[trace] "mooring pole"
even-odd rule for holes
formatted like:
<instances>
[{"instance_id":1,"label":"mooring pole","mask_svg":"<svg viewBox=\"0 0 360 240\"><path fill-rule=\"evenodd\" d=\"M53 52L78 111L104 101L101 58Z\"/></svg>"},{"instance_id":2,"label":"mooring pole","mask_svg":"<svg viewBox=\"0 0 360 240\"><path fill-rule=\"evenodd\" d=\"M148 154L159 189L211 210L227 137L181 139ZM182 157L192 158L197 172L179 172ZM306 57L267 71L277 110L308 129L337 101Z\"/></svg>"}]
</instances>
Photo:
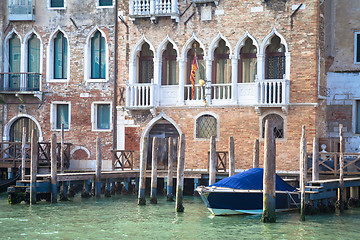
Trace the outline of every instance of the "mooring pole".
<instances>
[{"instance_id":1,"label":"mooring pole","mask_svg":"<svg viewBox=\"0 0 360 240\"><path fill-rule=\"evenodd\" d=\"M31 166L30 185L30 204L35 204L36 202L36 177L37 171L38 153L38 149L37 134L36 130L32 130L31 139Z\"/></svg>"},{"instance_id":2,"label":"mooring pole","mask_svg":"<svg viewBox=\"0 0 360 240\"><path fill-rule=\"evenodd\" d=\"M176 145L176 139L174 139L170 137L169 139L168 148L169 149L168 154L168 168L167 187L167 201L173 201L173 164L176 160L175 150L174 148Z\"/></svg>"},{"instance_id":3,"label":"mooring pole","mask_svg":"<svg viewBox=\"0 0 360 240\"><path fill-rule=\"evenodd\" d=\"M26 165L25 159L26 161L26 151L25 147L26 143L26 129L24 126L22 136L22 161L21 174L22 180L25 180L25 173L26 167L25 163Z\"/></svg>"},{"instance_id":4,"label":"mooring pole","mask_svg":"<svg viewBox=\"0 0 360 240\"><path fill-rule=\"evenodd\" d=\"M306 152L307 152L306 148L306 144L305 129L305 125L303 125L302 128L302 135L300 143L300 182L301 202L301 212L300 217L301 221L305 221L305 193L306 175L306 170L307 172L306 163L307 159Z\"/></svg>"},{"instance_id":5,"label":"mooring pole","mask_svg":"<svg viewBox=\"0 0 360 240\"><path fill-rule=\"evenodd\" d=\"M61 149L60 153L61 167L61 173L64 173L64 125L62 122L61 127Z\"/></svg>"},{"instance_id":6,"label":"mooring pole","mask_svg":"<svg viewBox=\"0 0 360 240\"><path fill-rule=\"evenodd\" d=\"M152 162L151 179L151 186L150 203L155 204L157 204L157 166L159 147L159 139L156 137L153 138L152 158Z\"/></svg>"},{"instance_id":7,"label":"mooring pole","mask_svg":"<svg viewBox=\"0 0 360 240\"><path fill-rule=\"evenodd\" d=\"M319 144L317 136L315 136L313 140L313 148L312 165L312 181L318 181L319 179Z\"/></svg>"},{"instance_id":8,"label":"mooring pole","mask_svg":"<svg viewBox=\"0 0 360 240\"><path fill-rule=\"evenodd\" d=\"M267 223L272 223L276 222L276 214L275 210L276 204L276 191L275 187L276 175L276 151L275 138L273 132L273 128L272 123L268 120L266 120L265 125L265 132L264 153L264 157L263 190L263 209L262 222Z\"/></svg>"},{"instance_id":9,"label":"mooring pole","mask_svg":"<svg viewBox=\"0 0 360 240\"><path fill-rule=\"evenodd\" d=\"M101 149L101 140L102 139L98 138L96 144L96 176L95 191L95 195L98 199L100 197L101 193L101 157L102 154Z\"/></svg>"},{"instance_id":10,"label":"mooring pole","mask_svg":"<svg viewBox=\"0 0 360 240\"><path fill-rule=\"evenodd\" d=\"M57 201L57 158L56 153L57 143L56 134L52 134L51 143L51 203L56 203Z\"/></svg>"},{"instance_id":11,"label":"mooring pole","mask_svg":"<svg viewBox=\"0 0 360 240\"><path fill-rule=\"evenodd\" d=\"M177 179L176 198L176 212L183 212L184 210L183 203L182 205L183 195L184 178L185 162L185 136L183 133L180 137L179 145L178 150L178 155L177 174Z\"/></svg>"},{"instance_id":12,"label":"mooring pole","mask_svg":"<svg viewBox=\"0 0 360 240\"><path fill-rule=\"evenodd\" d=\"M146 204L145 193L146 173L147 152L148 150L148 137L144 137L143 140L141 147L140 154L141 154L140 159L140 169L139 188L138 201L138 205L144 205Z\"/></svg>"},{"instance_id":13,"label":"mooring pole","mask_svg":"<svg viewBox=\"0 0 360 240\"><path fill-rule=\"evenodd\" d=\"M343 213L344 211L344 149L345 145L344 144L343 129L343 125L341 124L339 125L340 143L340 167L339 186L339 191L338 198L340 213Z\"/></svg>"},{"instance_id":14,"label":"mooring pole","mask_svg":"<svg viewBox=\"0 0 360 240\"><path fill-rule=\"evenodd\" d=\"M257 138L254 143L253 161L253 168L259 168L259 141Z\"/></svg>"},{"instance_id":15,"label":"mooring pole","mask_svg":"<svg viewBox=\"0 0 360 240\"><path fill-rule=\"evenodd\" d=\"M230 137L229 142L229 177L234 175L235 173L235 161L234 138L232 137Z\"/></svg>"},{"instance_id":16,"label":"mooring pole","mask_svg":"<svg viewBox=\"0 0 360 240\"><path fill-rule=\"evenodd\" d=\"M210 141L210 155L209 172L209 185L211 185L215 183L216 181L216 141L215 136L211 136Z\"/></svg>"}]
</instances>

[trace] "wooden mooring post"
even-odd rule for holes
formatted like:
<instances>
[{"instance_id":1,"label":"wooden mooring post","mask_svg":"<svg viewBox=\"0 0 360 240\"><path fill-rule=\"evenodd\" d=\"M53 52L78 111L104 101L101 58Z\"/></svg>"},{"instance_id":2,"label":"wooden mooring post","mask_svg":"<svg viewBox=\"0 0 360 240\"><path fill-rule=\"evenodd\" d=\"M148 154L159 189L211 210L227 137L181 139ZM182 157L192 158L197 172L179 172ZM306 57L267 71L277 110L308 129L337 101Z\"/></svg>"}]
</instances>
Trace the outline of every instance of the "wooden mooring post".
<instances>
[{"instance_id":1,"label":"wooden mooring post","mask_svg":"<svg viewBox=\"0 0 360 240\"><path fill-rule=\"evenodd\" d=\"M259 141L257 138L254 143L253 161L253 168L259 168Z\"/></svg>"},{"instance_id":2,"label":"wooden mooring post","mask_svg":"<svg viewBox=\"0 0 360 240\"><path fill-rule=\"evenodd\" d=\"M209 171L209 185L211 185L215 183L216 181L216 140L215 136L211 136L210 141L210 154Z\"/></svg>"},{"instance_id":3,"label":"wooden mooring post","mask_svg":"<svg viewBox=\"0 0 360 240\"><path fill-rule=\"evenodd\" d=\"M305 221L305 191L306 177L307 167L306 160L307 162L306 147L307 142L306 144L305 130L305 126L303 124L302 129L302 135L300 143L300 182L301 202L301 206L300 219L301 221Z\"/></svg>"},{"instance_id":4,"label":"wooden mooring post","mask_svg":"<svg viewBox=\"0 0 360 240\"><path fill-rule=\"evenodd\" d=\"M141 146L140 155L141 153L140 160L140 170L139 185L138 204L139 205L145 205L146 203L145 194L146 174L146 164L147 160L148 142L148 137L143 137L143 141Z\"/></svg>"},{"instance_id":5,"label":"wooden mooring post","mask_svg":"<svg viewBox=\"0 0 360 240\"><path fill-rule=\"evenodd\" d=\"M341 124L339 125L340 143L340 156L339 163L340 167L339 184L338 204L338 206L341 214L342 213L344 212L344 148L345 146L343 134L343 125Z\"/></svg>"},{"instance_id":6,"label":"wooden mooring post","mask_svg":"<svg viewBox=\"0 0 360 240\"><path fill-rule=\"evenodd\" d=\"M176 163L176 157L175 153L176 153L175 149L176 145L177 142L175 138L170 137L169 139L168 148L169 149L168 154L168 167L167 186L167 201L173 201L173 165L175 161Z\"/></svg>"},{"instance_id":7,"label":"wooden mooring post","mask_svg":"<svg viewBox=\"0 0 360 240\"><path fill-rule=\"evenodd\" d=\"M175 207L176 207L175 211L178 212L184 212L183 201L183 193L184 179L185 159L185 136L186 135L182 134L179 141L178 148L178 155L177 174L177 179L176 198L176 202Z\"/></svg>"},{"instance_id":8,"label":"wooden mooring post","mask_svg":"<svg viewBox=\"0 0 360 240\"><path fill-rule=\"evenodd\" d=\"M234 175L235 173L235 157L234 142L234 138L232 137L230 137L229 142L229 177Z\"/></svg>"},{"instance_id":9,"label":"wooden mooring post","mask_svg":"<svg viewBox=\"0 0 360 240\"><path fill-rule=\"evenodd\" d=\"M57 157L56 153L57 143L56 134L52 134L51 141L51 203L56 203L57 201Z\"/></svg>"},{"instance_id":10,"label":"wooden mooring post","mask_svg":"<svg viewBox=\"0 0 360 240\"><path fill-rule=\"evenodd\" d=\"M22 159L21 176L22 180L25 180L25 176L26 164L25 160L26 158L26 152L25 148L26 140L26 129L24 126L23 130L22 139L22 152L21 150L22 155Z\"/></svg>"},{"instance_id":11,"label":"wooden mooring post","mask_svg":"<svg viewBox=\"0 0 360 240\"><path fill-rule=\"evenodd\" d=\"M98 138L96 144L96 166L95 189L95 195L98 199L100 197L101 193L101 154L102 156L101 149L101 140L102 139Z\"/></svg>"},{"instance_id":12,"label":"wooden mooring post","mask_svg":"<svg viewBox=\"0 0 360 240\"><path fill-rule=\"evenodd\" d=\"M35 204L36 202L36 176L37 172L38 156L38 149L37 134L36 130L32 130L31 139L31 165L30 184L30 204Z\"/></svg>"},{"instance_id":13,"label":"wooden mooring post","mask_svg":"<svg viewBox=\"0 0 360 240\"><path fill-rule=\"evenodd\" d=\"M265 132L264 153L264 157L263 190L263 214L261 219L263 223L272 223L276 222L276 214L275 210L276 204L276 191L275 187L276 181L276 149L275 138L273 133L273 129L272 122L266 119L265 126Z\"/></svg>"},{"instance_id":14,"label":"wooden mooring post","mask_svg":"<svg viewBox=\"0 0 360 240\"><path fill-rule=\"evenodd\" d=\"M152 161L151 180L151 188L150 199L150 203L155 204L157 204L157 167L159 148L159 144L160 140L156 137L153 138L152 157Z\"/></svg>"},{"instance_id":15,"label":"wooden mooring post","mask_svg":"<svg viewBox=\"0 0 360 240\"><path fill-rule=\"evenodd\" d=\"M313 147L312 164L312 181L318 181L319 179L319 144L317 136L313 138Z\"/></svg>"}]
</instances>

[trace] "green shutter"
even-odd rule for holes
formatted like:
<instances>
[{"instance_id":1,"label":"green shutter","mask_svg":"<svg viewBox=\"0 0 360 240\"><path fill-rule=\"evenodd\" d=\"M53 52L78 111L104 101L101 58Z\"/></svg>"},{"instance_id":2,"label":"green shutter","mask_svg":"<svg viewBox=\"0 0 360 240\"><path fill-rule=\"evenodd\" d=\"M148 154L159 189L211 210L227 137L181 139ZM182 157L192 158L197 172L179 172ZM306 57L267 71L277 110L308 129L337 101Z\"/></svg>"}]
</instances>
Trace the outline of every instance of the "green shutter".
<instances>
[{"instance_id":1,"label":"green shutter","mask_svg":"<svg viewBox=\"0 0 360 240\"><path fill-rule=\"evenodd\" d=\"M112 0L99 0L99 6L112 6L113 4Z\"/></svg>"},{"instance_id":2,"label":"green shutter","mask_svg":"<svg viewBox=\"0 0 360 240\"><path fill-rule=\"evenodd\" d=\"M63 33L59 32L54 40L54 78L57 79L65 79L67 76L67 40L64 36Z\"/></svg>"},{"instance_id":3,"label":"green shutter","mask_svg":"<svg viewBox=\"0 0 360 240\"><path fill-rule=\"evenodd\" d=\"M356 122L356 133L360 133L360 101L356 101L356 120L355 118Z\"/></svg>"},{"instance_id":4,"label":"green shutter","mask_svg":"<svg viewBox=\"0 0 360 240\"><path fill-rule=\"evenodd\" d=\"M64 7L64 0L50 0L50 7L54 8L63 7Z\"/></svg>"},{"instance_id":5,"label":"green shutter","mask_svg":"<svg viewBox=\"0 0 360 240\"><path fill-rule=\"evenodd\" d=\"M34 33L31 38L28 41L28 72L40 73L40 41L36 36Z\"/></svg>"},{"instance_id":6,"label":"green shutter","mask_svg":"<svg viewBox=\"0 0 360 240\"><path fill-rule=\"evenodd\" d=\"M356 52L356 62L358 62L359 64L360 60L360 33L355 37L357 37L357 41Z\"/></svg>"},{"instance_id":7,"label":"green shutter","mask_svg":"<svg viewBox=\"0 0 360 240\"><path fill-rule=\"evenodd\" d=\"M69 105L67 104L58 104L56 108L56 129L61 129L61 125L63 122L64 126L64 129L68 129L69 127Z\"/></svg>"},{"instance_id":8,"label":"green shutter","mask_svg":"<svg viewBox=\"0 0 360 240\"><path fill-rule=\"evenodd\" d=\"M106 62L105 51L105 38L101 36L101 34L98 30L94 35L94 36L91 40L91 78L94 79L104 79L105 77Z\"/></svg>"},{"instance_id":9,"label":"green shutter","mask_svg":"<svg viewBox=\"0 0 360 240\"><path fill-rule=\"evenodd\" d=\"M97 129L110 129L110 104L98 104L97 107Z\"/></svg>"}]
</instances>

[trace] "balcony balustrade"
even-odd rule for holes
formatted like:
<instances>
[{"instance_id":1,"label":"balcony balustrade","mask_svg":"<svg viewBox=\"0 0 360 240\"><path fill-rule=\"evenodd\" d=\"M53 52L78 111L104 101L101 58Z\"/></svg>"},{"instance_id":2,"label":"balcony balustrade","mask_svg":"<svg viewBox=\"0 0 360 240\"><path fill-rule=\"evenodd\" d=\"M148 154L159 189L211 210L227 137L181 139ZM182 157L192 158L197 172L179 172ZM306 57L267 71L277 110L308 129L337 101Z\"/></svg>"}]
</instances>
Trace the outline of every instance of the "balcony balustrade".
<instances>
[{"instance_id":1,"label":"balcony balustrade","mask_svg":"<svg viewBox=\"0 0 360 240\"><path fill-rule=\"evenodd\" d=\"M215 106L220 105L232 105L253 106L257 108L266 107L281 107L282 109L286 108L289 103L289 80L283 79L268 79L264 80L258 80L252 83L239 83L235 85L230 83L222 84L210 84L210 82L206 88L199 85L195 85L194 98L192 95L193 85L184 85L183 92L178 85L166 86L159 87L154 84L128 84L126 88L126 107L133 110L146 108L150 109L159 106L177 106L181 105L196 106L203 106L206 99L207 105L211 105ZM236 87L235 94L233 91L233 87ZM183 99L178 97L183 95Z\"/></svg>"},{"instance_id":2,"label":"balcony balustrade","mask_svg":"<svg viewBox=\"0 0 360 240\"><path fill-rule=\"evenodd\" d=\"M4 73L0 73L0 91L3 92L35 92L40 91L40 78L41 74L37 73L15 73L8 72Z\"/></svg>"},{"instance_id":3,"label":"balcony balustrade","mask_svg":"<svg viewBox=\"0 0 360 240\"><path fill-rule=\"evenodd\" d=\"M154 19L155 21L156 17L166 16L171 16L171 18L176 19L177 21L179 12L178 11L178 1L176 0L131 0L130 3L129 15L131 20L135 20L137 18L146 17L150 17L153 21Z\"/></svg>"},{"instance_id":4,"label":"balcony balustrade","mask_svg":"<svg viewBox=\"0 0 360 240\"><path fill-rule=\"evenodd\" d=\"M150 108L154 107L154 84L128 84L126 88L126 106L129 108Z\"/></svg>"},{"instance_id":5,"label":"balcony balustrade","mask_svg":"<svg viewBox=\"0 0 360 240\"><path fill-rule=\"evenodd\" d=\"M35 14L33 0L8 0L8 20L11 21L35 21Z\"/></svg>"}]
</instances>

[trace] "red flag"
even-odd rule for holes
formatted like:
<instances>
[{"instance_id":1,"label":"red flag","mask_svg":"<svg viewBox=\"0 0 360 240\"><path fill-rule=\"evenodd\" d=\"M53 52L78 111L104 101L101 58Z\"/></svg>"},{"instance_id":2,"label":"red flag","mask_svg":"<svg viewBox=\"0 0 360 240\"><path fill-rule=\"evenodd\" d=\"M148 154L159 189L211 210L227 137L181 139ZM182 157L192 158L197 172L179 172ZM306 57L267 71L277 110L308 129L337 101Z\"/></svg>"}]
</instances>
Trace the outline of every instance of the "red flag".
<instances>
[{"instance_id":1,"label":"red flag","mask_svg":"<svg viewBox=\"0 0 360 240\"><path fill-rule=\"evenodd\" d=\"M195 93L195 79L196 71L198 68L196 58L196 52L195 52L193 61L191 71L190 77L190 81L192 84L192 98L194 101Z\"/></svg>"}]
</instances>

